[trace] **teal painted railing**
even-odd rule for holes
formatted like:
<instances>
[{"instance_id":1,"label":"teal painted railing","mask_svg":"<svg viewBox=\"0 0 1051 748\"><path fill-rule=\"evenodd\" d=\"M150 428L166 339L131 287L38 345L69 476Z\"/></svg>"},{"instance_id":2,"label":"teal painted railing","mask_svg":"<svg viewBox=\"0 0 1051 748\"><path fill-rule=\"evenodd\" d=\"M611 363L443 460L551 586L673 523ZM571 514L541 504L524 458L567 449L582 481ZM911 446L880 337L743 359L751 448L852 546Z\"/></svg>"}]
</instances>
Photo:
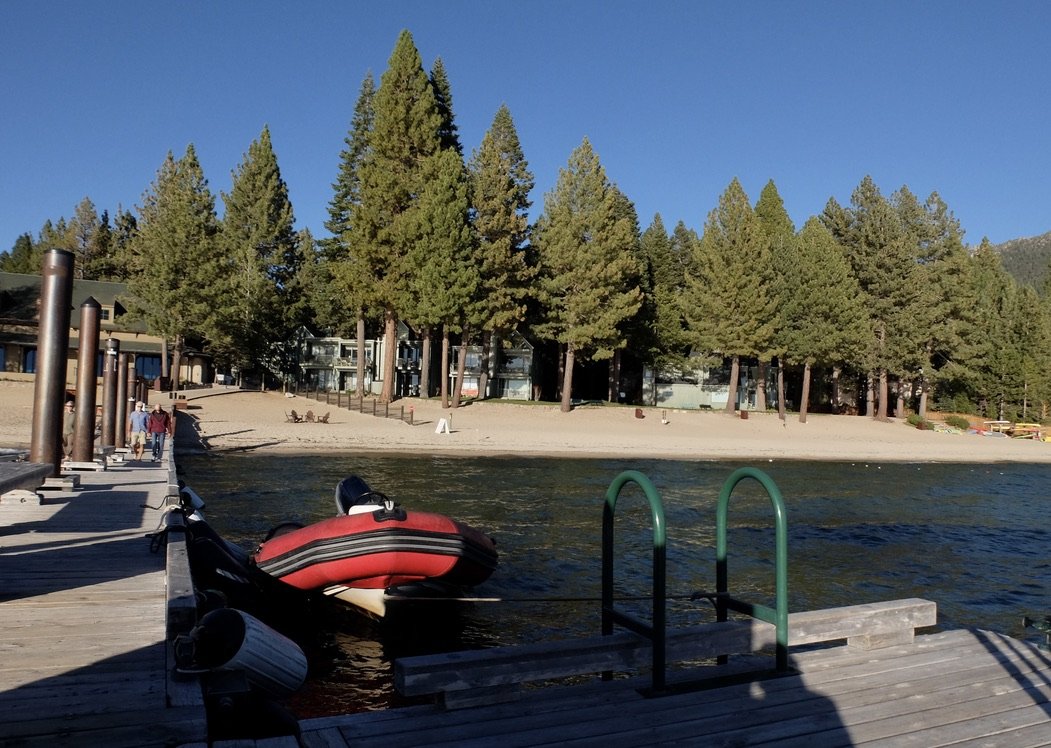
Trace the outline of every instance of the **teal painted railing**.
<instances>
[{"instance_id":1,"label":"teal painted railing","mask_svg":"<svg viewBox=\"0 0 1051 748\"><path fill-rule=\"evenodd\" d=\"M602 568L602 635L612 634L614 625L618 624L652 640L652 687L655 692L665 687L666 646L666 530L663 503L651 481L644 474L630 469L617 476L607 489L603 513ZM652 620L647 623L627 613L615 609L613 589L614 545L614 515L621 490L629 483L637 484L643 491L650 507L653 527L652 594ZM604 677L609 678L612 674L606 673Z\"/></svg>"},{"instance_id":2,"label":"teal painted railing","mask_svg":"<svg viewBox=\"0 0 1051 748\"><path fill-rule=\"evenodd\" d=\"M789 670L788 654L787 517L784 502L779 489L769 476L756 468L741 468L734 472L724 484L719 496L717 508L716 555L716 577L717 589L714 599L718 621L726 621L731 610L775 625L776 645L775 660L777 672ZM607 488L603 512L602 557L602 634L611 635L617 624L648 638L652 643L652 691L664 690L666 682L666 524L662 499L650 480L641 472L630 470L619 474ZM767 492L775 513L775 608L746 602L730 596L727 554L727 518L729 502L736 486L745 479L757 480ZM652 584L652 610L650 623L615 608L614 583L614 519L620 493L631 482L641 487L650 507L653 531ZM726 663L727 657L720 657L718 661ZM613 674L605 672L604 677L609 678Z\"/></svg>"},{"instance_id":3,"label":"teal painted railing","mask_svg":"<svg viewBox=\"0 0 1051 748\"><path fill-rule=\"evenodd\" d=\"M774 624L776 633L776 667L778 671L788 671L788 642L787 519L784 502L779 489L769 476L759 469L745 467L737 470L727 479L720 493L717 510L716 564L717 586L716 605L718 621L726 621L729 609ZM747 479L754 479L762 485L770 498L775 514L775 608L745 602L731 597L729 593L727 554L727 513L729 501L733 491L740 482Z\"/></svg>"}]
</instances>

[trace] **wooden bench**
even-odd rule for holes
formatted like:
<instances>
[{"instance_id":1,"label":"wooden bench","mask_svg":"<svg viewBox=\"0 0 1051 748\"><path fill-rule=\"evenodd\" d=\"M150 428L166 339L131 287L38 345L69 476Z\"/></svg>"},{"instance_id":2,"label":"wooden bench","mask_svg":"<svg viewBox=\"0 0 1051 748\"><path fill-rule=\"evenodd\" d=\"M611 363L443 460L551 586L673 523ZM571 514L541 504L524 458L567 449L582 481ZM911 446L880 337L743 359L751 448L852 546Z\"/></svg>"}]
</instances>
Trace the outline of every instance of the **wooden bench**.
<instances>
[{"instance_id":1,"label":"wooden bench","mask_svg":"<svg viewBox=\"0 0 1051 748\"><path fill-rule=\"evenodd\" d=\"M612 671L625 671L647 666L653 659L649 640L624 630L609 636L402 658L394 662L395 688L405 696L433 695L447 709L514 699L521 684ZM936 603L918 598L789 614L789 647L845 640L849 646L868 649L912 642L916 629L936 624ZM668 662L712 659L725 655L752 653L776 645L774 625L753 619L709 623L682 629L668 629L666 647Z\"/></svg>"}]
</instances>

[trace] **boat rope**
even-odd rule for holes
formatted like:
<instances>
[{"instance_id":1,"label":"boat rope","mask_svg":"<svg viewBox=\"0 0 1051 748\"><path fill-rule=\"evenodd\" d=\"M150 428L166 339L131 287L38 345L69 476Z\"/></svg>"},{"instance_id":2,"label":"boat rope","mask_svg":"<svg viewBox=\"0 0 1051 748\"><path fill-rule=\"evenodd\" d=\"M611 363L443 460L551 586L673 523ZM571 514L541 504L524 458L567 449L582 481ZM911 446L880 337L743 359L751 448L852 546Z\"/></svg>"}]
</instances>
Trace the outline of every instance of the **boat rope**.
<instances>
[{"instance_id":1,"label":"boat rope","mask_svg":"<svg viewBox=\"0 0 1051 748\"><path fill-rule=\"evenodd\" d=\"M529 597L490 597L450 596L446 597L436 596L418 596L389 594L385 597L389 601L410 601L414 603L431 602L508 603L524 604L533 603L562 603L601 602L601 597L587 596ZM666 596L666 600L693 600L706 599L713 604L717 593L697 591L692 593ZM652 599L650 595L635 595L633 596L619 596L614 599L618 601L648 601Z\"/></svg>"}]
</instances>

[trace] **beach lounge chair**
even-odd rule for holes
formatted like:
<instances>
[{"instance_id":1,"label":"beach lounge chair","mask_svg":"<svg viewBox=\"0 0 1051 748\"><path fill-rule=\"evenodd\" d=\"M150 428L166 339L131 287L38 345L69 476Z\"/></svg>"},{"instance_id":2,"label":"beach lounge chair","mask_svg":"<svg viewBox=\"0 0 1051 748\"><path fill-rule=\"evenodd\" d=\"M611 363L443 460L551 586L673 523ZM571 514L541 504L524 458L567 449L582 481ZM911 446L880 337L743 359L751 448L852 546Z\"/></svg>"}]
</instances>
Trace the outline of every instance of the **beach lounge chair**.
<instances>
[{"instance_id":1,"label":"beach lounge chair","mask_svg":"<svg viewBox=\"0 0 1051 748\"><path fill-rule=\"evenodd\" d=\"M327 424L329 422L330 412L326 412L323 416L318 416L316 422L321 423Z\"/></svg>"},{"instance_id":2,"label":"beach lounge chair","mask_svg":"<svg viewBox=\"0 0 1051 748\"><path fill-rule=\"evenodd\" d=\"M303 420L301 416L300 417L294 409L290 413L289 421L295 423L301 422Z\"/></svg>"},{"instance_id":3,"label":"beach lounge chair","mask_svg":"<svg viewBox=\"0 0 1051 748\"><path fill-rule=\"evenodd\" d=\"M315 418L314 414L312 410L309 410L304 414L303 419L306 422L314 422Z\"/></svg>"}]
</instances>

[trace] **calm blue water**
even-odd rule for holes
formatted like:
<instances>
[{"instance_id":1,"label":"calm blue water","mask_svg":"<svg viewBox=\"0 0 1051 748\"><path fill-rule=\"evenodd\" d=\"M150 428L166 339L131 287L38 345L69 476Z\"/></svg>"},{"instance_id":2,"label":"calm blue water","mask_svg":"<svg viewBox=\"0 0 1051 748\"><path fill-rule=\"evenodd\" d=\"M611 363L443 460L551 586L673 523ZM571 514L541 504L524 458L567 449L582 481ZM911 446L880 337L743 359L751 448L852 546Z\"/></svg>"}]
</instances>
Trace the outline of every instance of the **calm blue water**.
<instances>
[{"instance_id":1,"label":"calm blue water","mask_svg":"<svg viewBox=\"0 0 1051 748\"><path fill-rule=\"evenodd\" d=\"M605 490L623 469L641 470L652 480L664 500L668 526L668 583L671 626L711 619L710 605L685 599L692 591L715 589L715 506L722 483L741 464L697 461L351 455L183 456L179 461L184 480L204 497L210 524L228 539L253 549L269 528L282 520L316 521L334 514L333 489L339 479L354 472L407 507L447 514L480 528L497 539L501 567L476 593L506 602L462 605L452 610L423 610L410 621L382 627L340 610L324 623L331 646L296 711L303 717L391 705L390 660L401 655L596 634L599 630L601 517ZM911 597L937 601L941 627L975 626L1035 640L1021 625L1021 616L1051 613L1051 533L1049 529L1051 466L780 462L756 464L773 478L784 496L788 514L790 611ZM729 513L729 567L731 592L739 598L772 605L774 541L771 504L757 482L745 481L735 490ZM648 591L652 542L648 506L641 493L630 487L621 495L617 516L619 595L630 596Z\"/></svg>"}]
</instances>

